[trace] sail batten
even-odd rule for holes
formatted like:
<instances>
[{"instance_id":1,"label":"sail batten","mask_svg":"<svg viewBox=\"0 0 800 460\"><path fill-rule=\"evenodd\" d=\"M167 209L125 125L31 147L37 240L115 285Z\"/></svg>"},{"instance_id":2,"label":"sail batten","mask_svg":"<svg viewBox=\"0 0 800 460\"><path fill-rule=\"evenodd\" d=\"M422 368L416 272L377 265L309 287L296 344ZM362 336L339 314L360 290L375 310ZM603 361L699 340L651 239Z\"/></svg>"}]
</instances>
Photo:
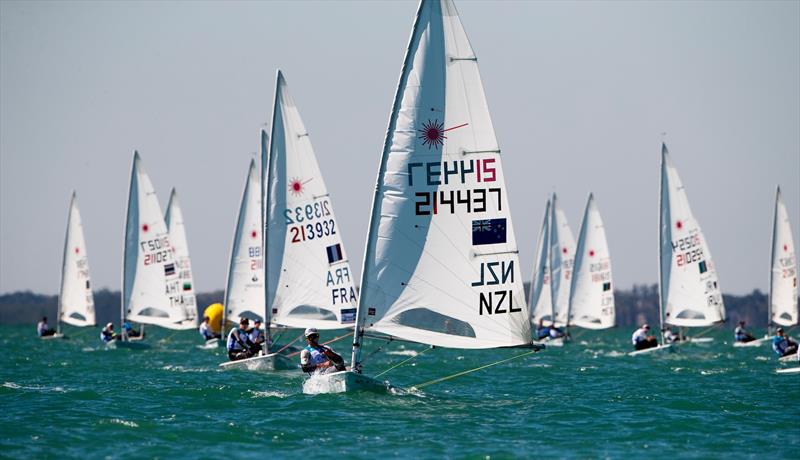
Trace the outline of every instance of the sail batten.
<instances>
[{"instance_id":1,"label":"sail batten","mask_svg":"<svg viewBox=\"0 0 800 460\"><path fill-rule=\"evenodd\" d=\"M421 1L409 41L392 110L379 169L366 246L353 359L356 370L359 366L360 335L366 329L421 343L458 348L489 348L530 343L530 322L520 275L520 267L506 193L500 155L474 54L451 0Z\"/></svg>"},{"instance_id":2,"label":"sail batten","mask_svg":"<svg viewBox=\"0 0 800 460\"><path fill-rule=\"evenodd\" d=\"M675 168L671 162L666 145L662 145L660 234L660 257L661 305L664 323L677 326L698 327L709 326L725 319L725 310L716 270L706 241L698 223L691 211L685 189Z\"/></svg>"}]
</instances>

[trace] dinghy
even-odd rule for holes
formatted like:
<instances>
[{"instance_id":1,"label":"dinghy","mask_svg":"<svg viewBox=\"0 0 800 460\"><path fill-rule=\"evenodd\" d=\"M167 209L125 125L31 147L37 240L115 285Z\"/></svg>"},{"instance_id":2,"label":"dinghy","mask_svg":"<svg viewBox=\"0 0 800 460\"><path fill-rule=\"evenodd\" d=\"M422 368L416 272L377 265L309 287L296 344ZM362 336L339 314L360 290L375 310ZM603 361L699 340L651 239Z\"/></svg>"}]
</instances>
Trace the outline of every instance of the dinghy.
<instances>
[{"instance_id":1,"label":"dinghy","mask_svg":"<svg viewBox=\"0 0 800 460\"><path fill-rule=\"evenodd\" d=\"M58 301L57 327L55 335L41 337L45 339L65 338L61 330L61 322L80 327L95 326L96 322L93 295L90 279L88 259L81 217L77 203L77 194L73 191L70 202L67 229L66 233L61 274L61 284Z\"/></svg>"},{"instance_id":2,"label":"dinghy","mask_svg":"<svg viewBox=\"0 0 800 460\"><path fill-rule=\"evenodd\" d=\"M536 327L541 320L543 325L547 325L553 321L554 316L551 290L550 285L550 259L549 255L550 213L550 199L546 204L545 212L542 225L537 243L536 256L536 263L533 270L532 280L530 285L529 306L532 326Z\"/></svg>"},{"instance_id":3,"label":"dinghy","mask_svg":"<svg viewBox=\"0 0 800 460\"><path fill-rule=\"evenodd\" d=\"M569 302L575 252L575 240L564 212L558 205L556 194L554 192L551 202L551 225L549 250L552 300L555 326L567 328L570 324Z\"/></svg>"},{"instance_id":4,"label":"dinghy","mask_svg":"<svg viewBox=\"0 0 800 460\"><path fill-rule=\"evenodd\" d=\"M179 305L186 319L180 322L176 328L185 329L195 329L199 326L197 318L197 307L187 239L184 221L176 190L172 188L165 216L165 221L174 253L175 263L179 280L177 297L179 298Z\"/></svg>"},{"instance_id":5,"label":"dinghy","mask_svg":"<svg viewBox=\"0 0 800 460\"><path fill-rule=\"evenodd\" d=\"M502 161L483 90L476 58L451 0L421 0L414 23L390 117L373 200L363 268L350 370L313 377L318 392L348 392L356 390L386 390L389 384L364 375L362 352L366 332L377 333L405 340L442 347L472 349L531 346L531 326L520 273L518 254L504 181Z\"/></svg>"},{"instance_id":6,"label":"dinghy","mask_svg":"<svg viewBox=\"0 0 800 460\"><path fill-rule=\"evenodd\" d=\"M597 330L615 327L615 309L610 256L602 219L592 193L588 198L581 225L575 255L573 273L569 297L569 324L583 328Z\"/></svg>"},{"instance_id":7,"label":"dinghy","mask_svg":"<svg viewBox=\"0 0 800 460\"><path fill-rule=\"evenodd\" d=\"M796 374L800 373L800 366L796 367L790 368L777 369L775 373L782 374Z\"/></svg>"},{"instance_id":8,"label":"dinghy","mask_svg":"<svg viewBox=\"0 0 800 460\"><path fill-rule=\"evenodd\" d=\"M151 324L170 329L184 329L187 321L191 321L183 307L181 295L182 285L173 247L156 194L149 177L144 170L138 152L134 152L126 217L123 264L123 286L121 298L121 323L132 321L144 324ZM116 347L131 347L125 343L142 339L142 337L129 337L121 327L122 341L108 342Z\"/></svg>"},{"instance_id":9,"label":"dinghy","mask_svg":"<svg viewBox=\"0 0 800 460\"><path fill-rule=\"evenodd\" d=\"M659 227L659 305L661 324L682 327L708 327L723 322L725 318L725 310L716 270L710 251L699 224L692 213L686 192L676 169L671 161L666 145L662 143L661 184Z\"/></svg>"}]
</instances>

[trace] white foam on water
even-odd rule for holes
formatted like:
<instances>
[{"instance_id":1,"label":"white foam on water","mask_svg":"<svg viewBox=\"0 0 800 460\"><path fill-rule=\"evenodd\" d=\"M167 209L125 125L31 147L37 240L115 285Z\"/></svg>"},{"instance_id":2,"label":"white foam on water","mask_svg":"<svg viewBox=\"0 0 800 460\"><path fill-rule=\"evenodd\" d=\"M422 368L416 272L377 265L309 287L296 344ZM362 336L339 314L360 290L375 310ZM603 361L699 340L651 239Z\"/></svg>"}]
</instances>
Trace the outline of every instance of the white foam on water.
<instances>
[{"instance_id":1,"label":"white foam on water","mask_svg":"<svg viewBox=\"0 0 800 460\"><path fill-rule=\"evenodd\" d=\"M337 392L336 386L332 384L332 380L321 374L312 374L303 384L303 393L310 395L330 393Z\"/></svg>"},{"instance_id":2,"label":"white foam on water","mask_svg":"<svg viewBox=\"0 0 800 460\"><path fill-rule=\"evenodd\" d=\"M275 397L280 398L285 398L290 396L290 394L278 391L259 391L247 390L252 396L252 398L271 398Z\"/></svg>"},{"instance_id":3,"label":"white foam on water","mask_svg":"<svg viewBox=\"0 0 800 460\"><path fill-rule=\"evenodd\" d=\"M160 368L163 370L185 373L201 372L205 372L208 370L204 368L194 368L186 367L178 365L166 365Z\"/></svg>"},{"instance_id":4,"label":"white foam on water","mask_svg":"<svg viewBox=\"0 0 800 460\"><path fill-rule=\"evenodd\" d=\"M66 393L70 391L60 386L50 387L45 386L41 385L22 385L12 382L4 382L2 387L13 389L46 392Z\"/></svg>"},{"instance_id":5,"label":"white foam on water","mask_svg":"<svg viewBox=\"0 0 800 460\"><path fill-rule=\"evenodd\" d=\"M412 357L416 356L420 353L414 350L395 350L387 352L388 355L405 356Z\"/></svg>"},{"instance_id":6,"label":"white foam on water","mask_svg":"<svg viewBox=\"0 0 800 460\"><path fill-rule=\"evenodd\" d=\"M109 419L106 421L101 421L101 423L104 423L117 424L134 428L138 428L139 426L136 422L124 420L122 419L115 418L113 419Z\"/></svg>"},{"instance_id":7,"label":"white foam on water","mask_svg":"<svg viewBox=\"0 0 800 460\"><path fill-rule=\"evenodd\" d=\"M756 356L754 359L758 361L769 361L770 359L768 357L762 356Z\"/></svg>"},{"instance_id":8,"label":"white foam on water","mask_svg":"<svg viewBox=\"0 0 800 460\"><path fill-rule=\"evenodd\" d=\"M717 369L713 370L704 370L699 373L702 375L712 375L723 374L728 372L728 369Z\"/></svg>"}]
</instances>

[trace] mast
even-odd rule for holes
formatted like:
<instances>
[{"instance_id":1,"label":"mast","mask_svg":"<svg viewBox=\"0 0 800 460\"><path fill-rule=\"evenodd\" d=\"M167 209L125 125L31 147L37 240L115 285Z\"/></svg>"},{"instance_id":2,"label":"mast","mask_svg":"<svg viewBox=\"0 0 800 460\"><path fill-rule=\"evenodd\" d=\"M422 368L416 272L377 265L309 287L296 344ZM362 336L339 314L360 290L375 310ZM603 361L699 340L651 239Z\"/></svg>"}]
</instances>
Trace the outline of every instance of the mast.
<instances>
[{"instance_id":1,"label":"mast","mask_svg":"<svg viewBox=\"0 0 800 460\"><path fill-rule=\"evenodd\" d=\"M61 331L61 323L62 307L66 268L68 251L69 251L70 228L72 220L72 212L75 200L76 200L76 192L73 190L70 202L68 214L67 229L65 236L64 249L63 254L61 276L61 288L59 292L59 295L57 311L57 326L56 330L60 335Z\"/></svg>"},{"instance_id":2,"label":"mast","mask_svg":"<svg viewBox=\"0 0 800 460\"><path fill-rule=\"evenodd\" d=\"M272 159L268 152L269 142L269 137L265 130L261 129L261 161L260 190L262 201L260 216L260 223L262 231L262 253L264 284L264 322L265 330L264 351L265 355L269 353L269 344L272 340L271 331L271 303L269 297L269 265L267 253L268 246L267 215L271 198L267 184ZM277 100L278 80L276 77L276 87L275 98L273 106L273 128Z\"/></svg>"},{"instance_id":3,"label":"mast","mask_svg":"<svg viewBox=\"0 0 800 460\"><path fill-rule=\"evenodd\" d=\"M120 322L120 334L122 334L123 339L127 339L127 335L124 330L126 303L125 297L127 292L126 281L126 266L129 255L127 246L128 232L131 227L138 231L138 210L132 214L130 209L132 198L138 194L138 182L136 176L136 170L139 159L138 151L135 150L132 164L130 181L129 186L129 195L126 210L126 224L124 229L123 242L123 261L121 299ZM131 215L134 215L134 222L131 222ZM138 207L138 196L136 202Z\"/></svg>"},{"instance_id":4,"label":"mast","mask_svg":"<svg viewBox=\"0 0 800 460\"><path fill-rule=\"evenodd\" d=\"M408 78L408 71L413 57L412 51L423 8L428 0L421 0L418 7L405 55L404 60L393 103L384 143L372 204L370 220L368 226L366 245L362 266L362 273L356 319L354 330L353 347L351 361L351 370L361 374L361 342L364 335L365 311L367 307L364 303L365 293L368 287L366 270L368 266L368 261L372 259L375 249L372 234L376 231L379 220L379 204L381 197L381 186L385 173L389 150L392 144L392 134L395 129L399 110L403 94L403 89Z\"/></svg>"},{"instance_id":5,"label":"mast","mask_svg":"<svg viewBox=\"0 0 800 460\"><path fill-rule=\"evenodd\" d=\"M767 335L769 335L772 321L772 313L771 309L772 303L773 278L774 276L773 271L775 260L775 245L778 220L778 210L780 195L780 186L776 186L776 193L774 209L774 214L772 231L770 249L769 288L768 293L767 312L768 310L767 325Z\"/></svg>"},{"instance_id":6,"label":"mast","mask_svg":"<svg viewBox=\"0 0 800 460\"><path fill-rule=\"evenodd\" d=\"M661 337L661 344L664 345L663 318L664 307L663 304L664 300L663 271L663 252L662 247L664 219L664 193L668 192L668 188L664 186L667 179L665 167L665 161L667 150L666 144L662 142L661 171L659 202L658 248L658 262L659 284L658 296L659 300L658 304L659 308L659 329Z\"/></svg>"}]
</instances>

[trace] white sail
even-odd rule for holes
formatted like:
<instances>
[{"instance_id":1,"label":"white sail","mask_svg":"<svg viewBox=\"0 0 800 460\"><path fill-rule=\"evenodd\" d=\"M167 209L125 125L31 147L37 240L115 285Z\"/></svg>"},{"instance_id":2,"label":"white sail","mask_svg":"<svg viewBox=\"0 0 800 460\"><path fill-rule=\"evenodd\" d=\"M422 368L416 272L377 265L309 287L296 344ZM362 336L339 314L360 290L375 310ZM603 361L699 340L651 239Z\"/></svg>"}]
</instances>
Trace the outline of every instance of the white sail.
<instances>
[{"instance_id":1,"label":"white sail","mask_svg":"<svg viewBox=\"0 0 800 460\"><path fill-rule=\"evenodd\" d=\"M335 329L354 324L357 300L352 271L343 246L340 227L336 221L331 200L317 162L308 134L282 74L279 70L277 76L265 191L267 258L265 268L267 275L266 300L270 315L270 322L289 327L328 329Z\"/></svg>"},{"instance_id":2,"label":"white sail","mask_svg":"<svg viewBox=\"0 0 800 460\"><path fill-rule=\"evenodd\" d=\"M769 304L770 310L769 322L784 326L792 326L798 324L797 260L788 213L779 187L777 187L773 226Z\"/></svg>"},{"instance_id":3,"label":"white sail","mask_svg":"<svg viewBox=\"0 0 800 460\"><path fill-rule=\"evenodd\" d=\"M615 309L610 256L603 221L592 194L590 194L586 206L580 229L576 249L569 304L570 318L569 324L588 329L603 329L615 326Z\"/></svg>"},{"instance_id":4,"label":"white sail","mask_svg":"<svg viewBox=\"0 0 800 460\"><path fill-rule=\"evenodd\" d=\"M553 308L555 318L554 323L559 327L568 325L569 313L569 299L575 251L575 241L564 212L558 207L556 195L554 193L551 202L551 227L549 244L550 258L551 288Z\"/></svg>"},{"instance_id":5,"label":"white sail","mask_svg":"<svg viewBox=\"0 0 800 460\"><path fill-rule=\"evenodd\" d=\"M179 291L176 295L179 299L179 304L182 309L186 319L180 323L181 327L189 329L198 327L197 314L197 309L192 272L185 227L182 213L176 191L173 187L171 192L165 216L165 221L174 253L176 267L179 279Z\"/></svg>"},{"instance_id":6,"label":"white sail","mask_svg":"<svg viewBox=\"0 0 800 460\"><path fill-rule=\"evenodd\" d=\"M664 323L677 326L698 327L708 326L725 319L725 310L716 270L708 246L698 223L691 211L687 195L676 170L671 161L665 144L662 145L661 194L660 227L660 273L661 307Z\"/></svg>"},{"instance_id":7,"label":"white sail","mask_svg":"<svg viewBox=\"0 0 800 460\"><path fill-rule=\"evenodd\" d=\"M224 316L227 321L236 322L241 316L264 319L264 280L262 246L262 218L260 176L254 160L251 160L240 204L231 252L224 301L225 311Z\"/></svg>"},{"instance_id":8,"label":"white sail","mask_svg":"<svg viewBox=\"0 0 800 460\"><path fill-rule=\"evenodd\" d=\"M83 230L82 221L78 207L76 193L73 192L70 203L68 222L63 257L61 284L59 298L59 321L76 326L94 326L96 322L93 295L91 287L88 260Z\"/></svg>"},{"instance_id":9,"label":"white sail","mask_svg":"<svg viewBox=\"0 0 800 460\"><path fill-rule=\"evenodd\" d=\"M551 288L550 285L549 244L550 222L550 201L548 199L541 229L537 243L536 258L530 289L531 294L529 298L529 309L531 313L531 323L536 326L541 320L545 326L553 321L553 309Z\"/></svg>"},{"instance_id":10,"label":"white sail","mask_svg":"<svg viewBox=\"0 0 800 460\"><path fill-rule=\"evenodd\" d=\"M187 320L186 314L180 304L180 280L171 242L156 194L148 175L144 172L139 154L135 151L132 168L127 211L123 266L122 318L137 322L157 325L173 329L183 329L180 323Z\"/></svg>"},{"instance_id":11,"label":"white sail","mask_svg":"<svg viewBox=\"0 0 800 460\"><path fill-rule=\"evenodd\" d=\"M476 58L451 0L423 0L419 7L394 102L381 161L368 234L353 360L355 369L359 369L360 336L366 328L416 342L455 348L485 348L523 345L531 342L531 327L520 274L520 265L507 198L500 153L483 90Z\"/></svg>"}]
</instances>

